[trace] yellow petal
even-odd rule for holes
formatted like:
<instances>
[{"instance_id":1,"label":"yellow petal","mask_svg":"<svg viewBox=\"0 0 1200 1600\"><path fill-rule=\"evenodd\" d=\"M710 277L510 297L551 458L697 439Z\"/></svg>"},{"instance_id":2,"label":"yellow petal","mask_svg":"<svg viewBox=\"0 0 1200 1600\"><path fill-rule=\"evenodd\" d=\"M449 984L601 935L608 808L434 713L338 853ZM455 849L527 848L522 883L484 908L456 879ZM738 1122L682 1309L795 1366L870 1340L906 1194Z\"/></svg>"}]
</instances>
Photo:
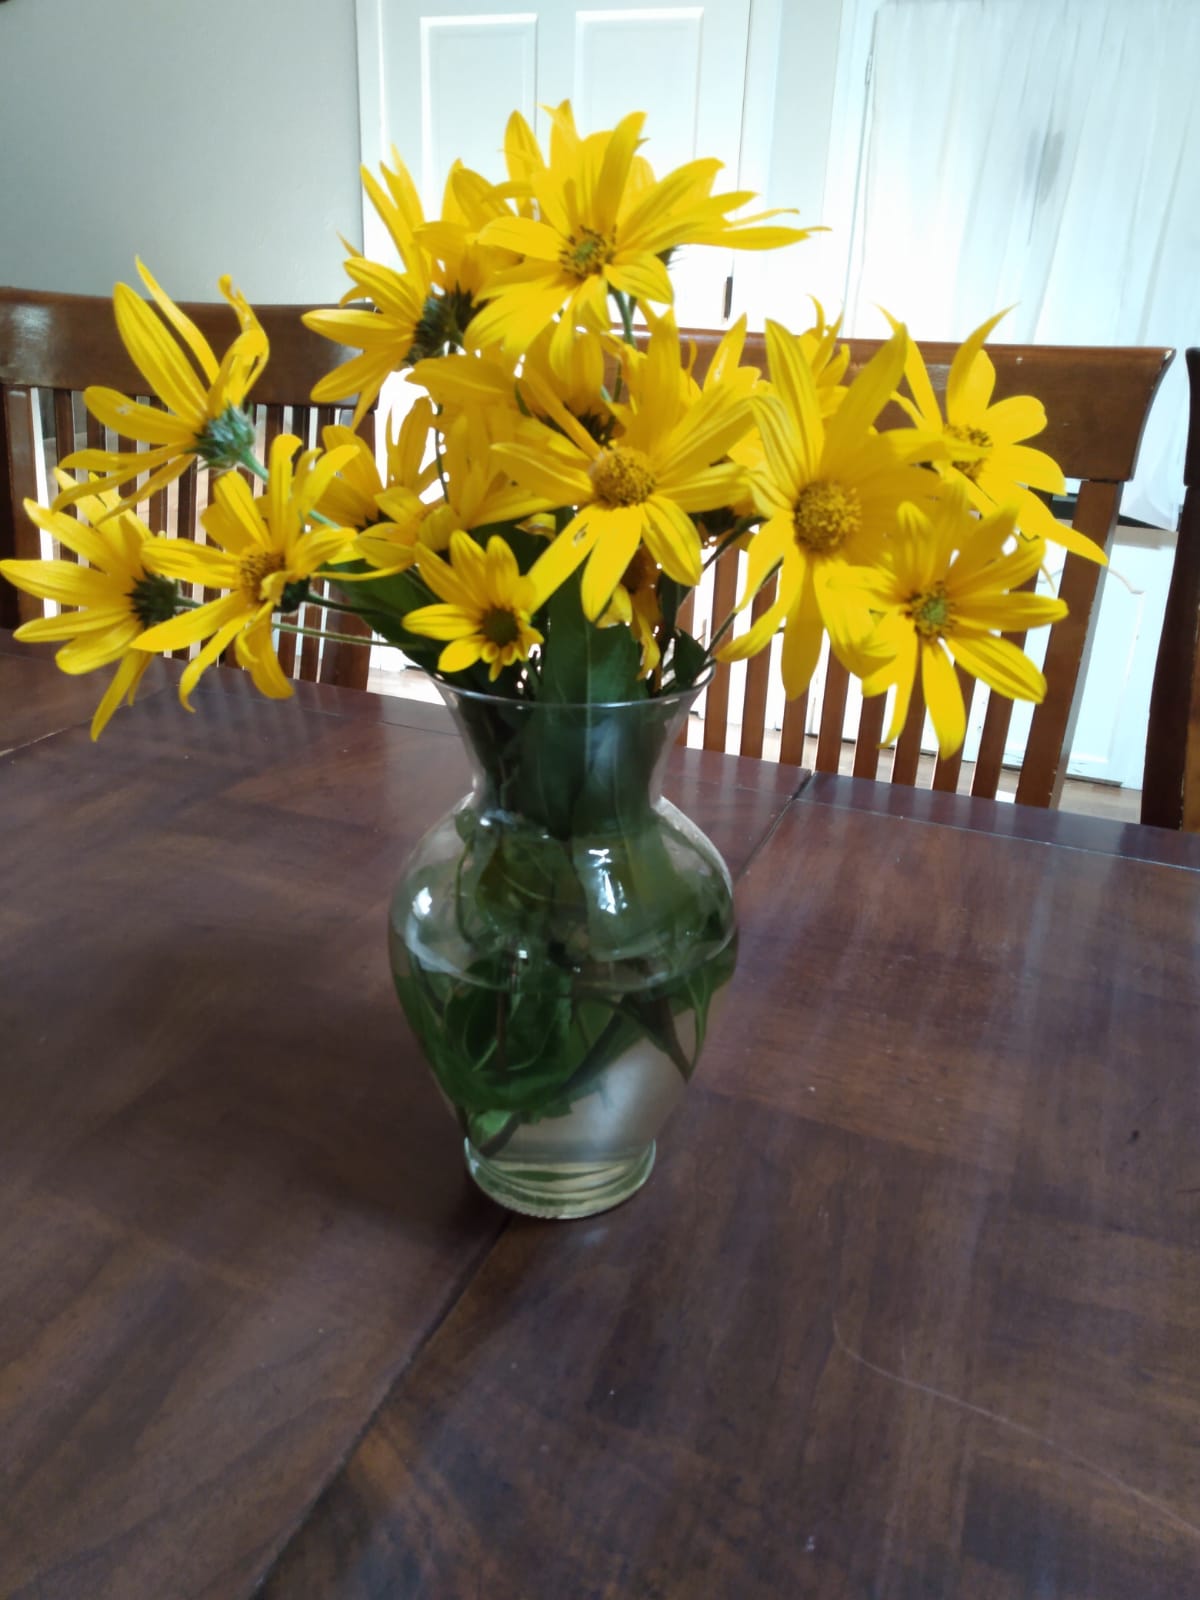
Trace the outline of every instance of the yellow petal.
<instances>
[{"instance_id":1,"label":"yellow petal","mask_svg":"<svg viewBox=\"0 0 1200 1600\"><path fill-rule=\"evenodd\" d=\"M640 543L645 515L640 507L622 507L597 513L593 526L597 535L585 568L581 588L582 603L585 616L593 623L606 608L613 591L623 575Z\"/></svg>"},{"instance_id":2,"label":"yellow petal","mask_svg":"<svg viewBox=\"0 0 1200 1600\"><path fill-rule=\"evenodd\" d=\"M121 662L97 708L90 727L90 736L93 741L97 740L121 701L126 698L132 703L138 685L152 658L131 651Z\"/></svg>"},{"instance_id":3,"label":"yellow petal","mask_svg":"<svg viewBox=\"0 0 1200 1600\"><path fill-rule=\"evenodd\" d=\"M920 646L922 681L926 705L938 737L939 752L944 759L959 749L965 736L965 709L961 689L951 660L940 640L922 640Z\"/></svg>"},{"instance_id":4,"label":"yellow petal","mask_svg":"<svg viewBox=\"0 0 1200 1600\"><path fill-rule=\"evenodd\" d=\"M130 355L161 399L180 417L192 423L199 432L207 417L206 393L195 372L159 318L144 300L125 284L116 284L114 291L114 311L119 333Z\"/></svg>"},{"instance_id":5,"label":"yellow petal","mask_svg":"<svg viewBox=\"0 0 1200 1600\"><path fill-rule=\"evenodd\" d=\"M1027 700L1039 703L1044 699L1046 688L1045 676L1012 641L985 636L977 637L954 633L947 641L955 658L967 671L1007 698Z\"/></svg>"}]
</instances>

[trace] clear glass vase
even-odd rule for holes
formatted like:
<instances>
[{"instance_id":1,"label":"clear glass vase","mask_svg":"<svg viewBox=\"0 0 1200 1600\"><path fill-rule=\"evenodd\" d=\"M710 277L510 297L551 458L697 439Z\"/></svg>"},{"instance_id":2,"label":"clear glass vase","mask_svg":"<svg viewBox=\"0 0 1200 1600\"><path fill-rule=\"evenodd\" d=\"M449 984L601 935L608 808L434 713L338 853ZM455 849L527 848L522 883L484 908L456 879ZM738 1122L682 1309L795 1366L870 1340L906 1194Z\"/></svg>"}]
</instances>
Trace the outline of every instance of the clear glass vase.
<instances>
[{"instance_id":1,"label":"clear glass vase","mask_svg":"<svg viewBox=\"0 0 1200 1600\"><path fill-rule=\"evenodd\" d=\"M662 767L697 690L616 704L563 704L507 699L441 686L472 756L473 789L418 845L395 892L390 915L391 959L399 1000L463 1132L468 1167L478 1186L507 1208L542 1217L581 1217L607 1209L632 1195L649 1177L660 1128L685 1091L712 1018L714 1000L734 972L736 943L731 880L717 848L660 792Z\"/></svg>"}]
</instances>

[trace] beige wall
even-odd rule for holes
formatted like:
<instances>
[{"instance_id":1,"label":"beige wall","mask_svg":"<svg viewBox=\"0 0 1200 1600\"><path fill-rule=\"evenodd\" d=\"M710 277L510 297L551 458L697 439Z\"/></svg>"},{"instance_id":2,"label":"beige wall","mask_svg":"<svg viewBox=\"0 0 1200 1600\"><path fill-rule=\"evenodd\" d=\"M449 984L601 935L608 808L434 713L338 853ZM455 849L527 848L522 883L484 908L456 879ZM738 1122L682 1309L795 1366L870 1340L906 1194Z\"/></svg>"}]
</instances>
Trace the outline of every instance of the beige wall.
<instances>
[{"instance_id":1,"label":"beige wall","mask_svg":"<svg viewBox=\"0 0 1200 1600\"><path fill-rule=\"evenodd\" d=\"M354 0L9 0L0 6L0 284L108 294L117 279L130 279L139 253L171 293L186 298L215 299L217 277L227 270L252 301L309 302L339 298L345 284L337 232L361 241Z\"/></svg>"}]
</instances>

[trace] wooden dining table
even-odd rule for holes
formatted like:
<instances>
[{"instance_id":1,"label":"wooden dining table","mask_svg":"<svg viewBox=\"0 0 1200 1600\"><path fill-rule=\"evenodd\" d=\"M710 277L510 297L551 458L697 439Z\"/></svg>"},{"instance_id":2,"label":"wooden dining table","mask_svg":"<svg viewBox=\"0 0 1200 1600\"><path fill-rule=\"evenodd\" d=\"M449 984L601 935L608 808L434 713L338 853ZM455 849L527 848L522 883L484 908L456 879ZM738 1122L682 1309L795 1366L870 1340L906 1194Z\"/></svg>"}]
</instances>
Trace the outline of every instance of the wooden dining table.
<instances>
[{"instance_id":1,"label":"wooden dining table","mask_svg":"<svg viewBox=\"0 0 1200 1600\"><path fill-rule=\"evenodd\" d=\"M94 746L87 726L100 689L0 636L0 1594L7 1600L469 1600L805 1600L1192 1600L1200 1589L1200 838L843 779L690 749L672 753L666 790L719 844L738 883L741 963L647 1188L615 1212L568 1224L509 1217L471 1187L459 1142L391 992L383 928L403 855L465 787L466 763L441 707L306 684L285 704L263 702L239 671L210 671L186 715L162 666Z\"/></svg>"}]
</instances>

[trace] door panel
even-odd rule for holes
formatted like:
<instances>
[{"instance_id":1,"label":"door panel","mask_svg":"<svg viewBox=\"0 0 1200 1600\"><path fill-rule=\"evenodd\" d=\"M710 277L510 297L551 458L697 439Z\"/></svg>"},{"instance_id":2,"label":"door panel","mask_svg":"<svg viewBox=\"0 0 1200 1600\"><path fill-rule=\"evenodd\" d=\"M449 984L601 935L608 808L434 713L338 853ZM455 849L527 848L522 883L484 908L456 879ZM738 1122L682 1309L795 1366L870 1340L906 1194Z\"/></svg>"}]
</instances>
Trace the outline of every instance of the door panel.
<instances>
[{"instance_id":1,"label":"door panel","mask_svg":"<svg viewBox=\"0 0 1200 1600\"><path fill-rule=\"evenodd\" d=\"M503 178L503 130L510 111L520 108L544 140L549 122L542 108L570 97L582 132L608 127L633 109L647 111L645 155L659 173L702 155L726 164L714 187L718 191L737 188L744 84L750 21L750 0L709 0L703 4L630 5L619 0L595 0L587 7L551 0L518 9L486 0L439 0L438 6L359 0L363 160L373 167L394 142L419 184L427 210L437 210L448 167L457 156L493 180ZM679 322L715 326L723 321L724 286L730 267L730 253L700 248L684 251L673 266ZM364 234L368 253L390 259L390 245L371 208L364 208Z\"/></svg>"}]
</instances>

